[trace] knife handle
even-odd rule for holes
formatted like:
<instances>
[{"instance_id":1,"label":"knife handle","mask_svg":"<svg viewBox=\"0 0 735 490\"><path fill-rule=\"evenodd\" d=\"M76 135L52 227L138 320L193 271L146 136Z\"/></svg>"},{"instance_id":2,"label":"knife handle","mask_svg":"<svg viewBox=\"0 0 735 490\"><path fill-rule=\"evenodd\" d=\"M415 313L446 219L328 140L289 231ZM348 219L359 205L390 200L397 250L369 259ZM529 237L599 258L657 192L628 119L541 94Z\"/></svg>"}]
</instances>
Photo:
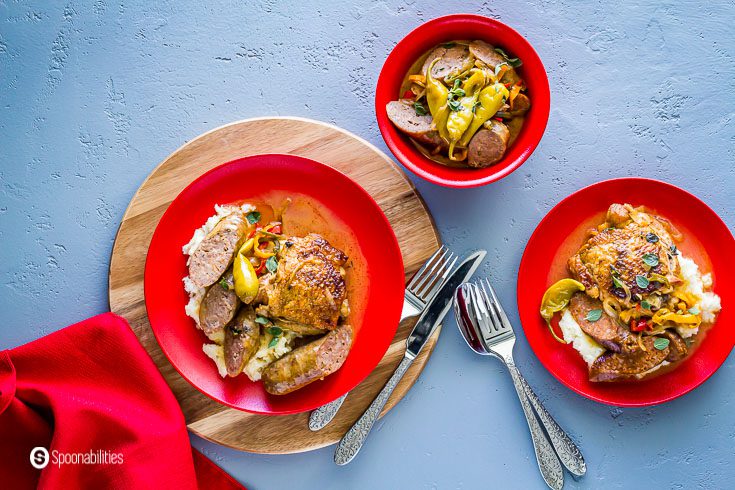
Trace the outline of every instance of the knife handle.
<instances>
[{"instance_id":1,"label":"knife handle","mask_svg":"<svg viewBox=\"0 0 735 490\"><path fill-rule=\"evenodd\" d=\"M319 431L329 423L336 415L349 393L349 392L339 398L316 409L310 414L308 427L312 431Z\"/></svg>"},{"instance_id":2,"label":"knife handle","mask_svg":"<svg viewBox=\"0 0 735 490\"><path fill-rule=\"evenodd\" d=\"M543 478L549 487L554 490L561 490L564 483L564 477L561 463L549 440L543 431L527 397L521 380L521 376L512 359L506 358L506 365L510 373L529 428L538 465Z\"/></svg>"},{"instance_id":3,"label":"knife handle","mask_svg":"<svg viewBox=\"0 0 735 490\"><path fill-rule=\"evenodd\" d=\"M347 432L339 442L334 455L334 460L337 465L344 465L350 462L357 454L366 440L373 426L392 393L412 363L414 358L404 356L394 373L380 392L363 414Z\"/></svg>"}]
</instances>

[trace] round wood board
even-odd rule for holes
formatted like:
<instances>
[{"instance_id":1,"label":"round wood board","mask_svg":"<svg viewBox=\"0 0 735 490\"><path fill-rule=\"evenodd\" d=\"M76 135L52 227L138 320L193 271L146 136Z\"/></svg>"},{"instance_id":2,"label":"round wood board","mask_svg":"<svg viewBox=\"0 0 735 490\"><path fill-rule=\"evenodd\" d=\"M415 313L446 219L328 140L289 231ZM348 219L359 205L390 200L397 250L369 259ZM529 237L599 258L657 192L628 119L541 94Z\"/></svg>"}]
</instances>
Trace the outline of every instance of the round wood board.
<instances>
[{"instance_id":1,"label":"round wood board","mask_svg":"<svg viewBox=\"0 0 735 490\"><path fill-rule=\"evenodd\" d=\"M243 120L217 128L188 142L165 159L147 178L135 194L124 215L113 246L109 275L109 301L111 311L126 318L178 399L190 430L203 438L240 450L261 453L291 453L312 450L337 442L373 400L398 365L405 349L405 341L415 320L403 322L385 356L370 376L351 392L334 420L320 432L311 432L307 427L309 413L281 416L263 416L232 409L214 401L198 391L179 375L163 354L152 332L146 315L143 284L146 255L155 228L170 203L192 180L220 164L246 156L265 153L285 153L303 156L331 166L349 176L369 192L380 206L393 227L401 249L408 279L440 245L439 235L427 208L411 182L394 162L370 143L346 131L325 123L299 118L279 117ZM434 347L439 334L439 328L408 371L387 403L382 415L391 409L409 390L423 369Z\"/></svg>"}]
</instances>

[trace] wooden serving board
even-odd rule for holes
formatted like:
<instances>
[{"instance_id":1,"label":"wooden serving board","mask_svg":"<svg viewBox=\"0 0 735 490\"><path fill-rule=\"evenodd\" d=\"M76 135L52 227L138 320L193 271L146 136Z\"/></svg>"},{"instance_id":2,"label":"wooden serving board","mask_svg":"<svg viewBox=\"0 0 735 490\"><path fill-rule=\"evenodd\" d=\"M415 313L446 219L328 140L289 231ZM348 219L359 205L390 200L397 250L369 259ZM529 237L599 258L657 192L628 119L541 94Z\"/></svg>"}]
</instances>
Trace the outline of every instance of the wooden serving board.
<instances>
[{"instance_id":1,"label":"wooden serving board","mask_svg":"<svg viewBox=\"0 0 735 490\"><path fill-rule=\"evenodd\" d=\"M223 163L246 156L265 153L285 153L303 156L331 166L349 176L369 192L380 206L393 227L402 252L406 275L410 277L440 245L438 233L428 210L412 184L395 163L371 144L337 127L312 120L282 117L250 119L219 127L190 141L166 158L145 180L134 196L123 217L112 252L109 275L109 299L111 311L126 318L177 397L191 431L211 441L241 450L260 453L291 453L311 450L336 443L375 397L400 362L413 321L403 322L388 351L372 374L350 393L335 419L327 427L316 433L308 429L308 413L280 416L257 415L229 408L214 401L198 391L177 373L162 352L152 332L146 315L143 280L147 250L155 228L168 205L189 183L205 172ZM439 334L438 330L399 384L384 409L383 415L400 400L415 382L432 352Z\"/></svg>"}]
</instances>

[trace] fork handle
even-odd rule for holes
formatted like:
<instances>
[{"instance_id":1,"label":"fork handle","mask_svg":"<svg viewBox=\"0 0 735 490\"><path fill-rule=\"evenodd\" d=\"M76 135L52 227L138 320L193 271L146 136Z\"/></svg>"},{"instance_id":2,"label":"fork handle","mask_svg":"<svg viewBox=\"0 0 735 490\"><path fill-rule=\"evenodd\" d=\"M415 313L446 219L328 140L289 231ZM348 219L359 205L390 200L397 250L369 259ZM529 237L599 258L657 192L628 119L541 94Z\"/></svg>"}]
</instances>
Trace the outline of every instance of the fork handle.
<instances>
[{"instance_id":1,"label":"fork handle","mask_svg":"<svg viewBox=\"0 0 735 490\"><path fill-rule=\"evenodd\" d=\"M577 476L583 476L586 472L586 464L580 450L566 433L557 423L545 408L540 400L531 388L523 376L519 373L520 379L526 394L539 417L559 458L564 466L573 474Z\"/></svg>"},{"instance_id":2,"label":"fork handle","mask_svg":"<svg viewBox=\"0 0 735 490\"><path fill-rule=\"evenodd\" d=\"M335 416L345 400L349 392L339 398L316 409L310 414L308 427L312 431L319 431L329 423Z\"/></svg>"},{"instance_id":3,"label":"fork handle","mask_svg":"<svg viewBox=\"0 0 735 490\"><path fill-rule=\"evenodd\" d=\"M366 440L373 426L392 393L414 360L412 357L404 356L397 368L391 377L378 395L363 414L347 432L339 442L334 455L334 460L337 465L344 465L350 462L357 454Z\"/></svg>"},{"instance_id":4,"label":"fork handle","mask_svg":"<svg viewBox=\"0 0 735 490\"><path fill-rule=\"evenodd\" d=\"M556 490L561 490L564 483L564 477L561 463L552 446L549 440L543 431L534 413L525 391L520 373L513 363L512 359L506 359L505 363L510 373L516 391L528 424L538 465L541 473L545 481L550 488Z\"/></svg>"}]
</instances>

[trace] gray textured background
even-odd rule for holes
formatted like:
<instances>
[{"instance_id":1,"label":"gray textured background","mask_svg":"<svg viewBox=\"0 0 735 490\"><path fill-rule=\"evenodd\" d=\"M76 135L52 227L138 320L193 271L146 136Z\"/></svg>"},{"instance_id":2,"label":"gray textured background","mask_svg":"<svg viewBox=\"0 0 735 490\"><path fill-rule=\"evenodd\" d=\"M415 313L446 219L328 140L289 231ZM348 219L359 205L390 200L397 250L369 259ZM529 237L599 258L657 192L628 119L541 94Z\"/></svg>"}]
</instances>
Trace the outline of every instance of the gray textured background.
<instances>
[{"instance_id":1,"label":"gray textured background","mask_svg":"<svg viewBox=\"0 0 735 490\"><path fill-rule=\"evenodd\" d=\"M638 175L668 180L703 198L732 228L735 223L735 124L735 9L731 2L654 2L496 1L478 5L465 1L293 2L155 2L139 1L19 2L0 0L0 310L6 314L0 328L0 347L14 347L108 308L106 291L109 256L118 222L135 190L154 166L180 145L204 131L236 119L267 115L296 115L328 121L348 129L386 150L374 120L372 92L382 63L395 42L420 23L440 15L466 11L492 16L516 28L534 45L547 68L552 92L551 116L543 141L527 163L507 179L484 188L463 191L441 188L413 178L435 216L445 242L460 251L482 246L490 252L485 272L493 274L502 300L516 321L514 286L522 250L535 225L556 202L576 189L605 178ZM378 425L360 456L346 468L334 467L331 448L300 455L262 456L229 450L192 437L192 443L250 488L415 488L542 487L524 421L510 382L497 362L470 354L450 321L430 362L411 393ZM735 476L735 405L733 357L697 391L661 407L623 410L590 402L565 389L542 368L521 336L516 349L520 366L551 412L579 443L589 463L589 475L569 488L726 488Z\"/></svg>"}]
</instances>

